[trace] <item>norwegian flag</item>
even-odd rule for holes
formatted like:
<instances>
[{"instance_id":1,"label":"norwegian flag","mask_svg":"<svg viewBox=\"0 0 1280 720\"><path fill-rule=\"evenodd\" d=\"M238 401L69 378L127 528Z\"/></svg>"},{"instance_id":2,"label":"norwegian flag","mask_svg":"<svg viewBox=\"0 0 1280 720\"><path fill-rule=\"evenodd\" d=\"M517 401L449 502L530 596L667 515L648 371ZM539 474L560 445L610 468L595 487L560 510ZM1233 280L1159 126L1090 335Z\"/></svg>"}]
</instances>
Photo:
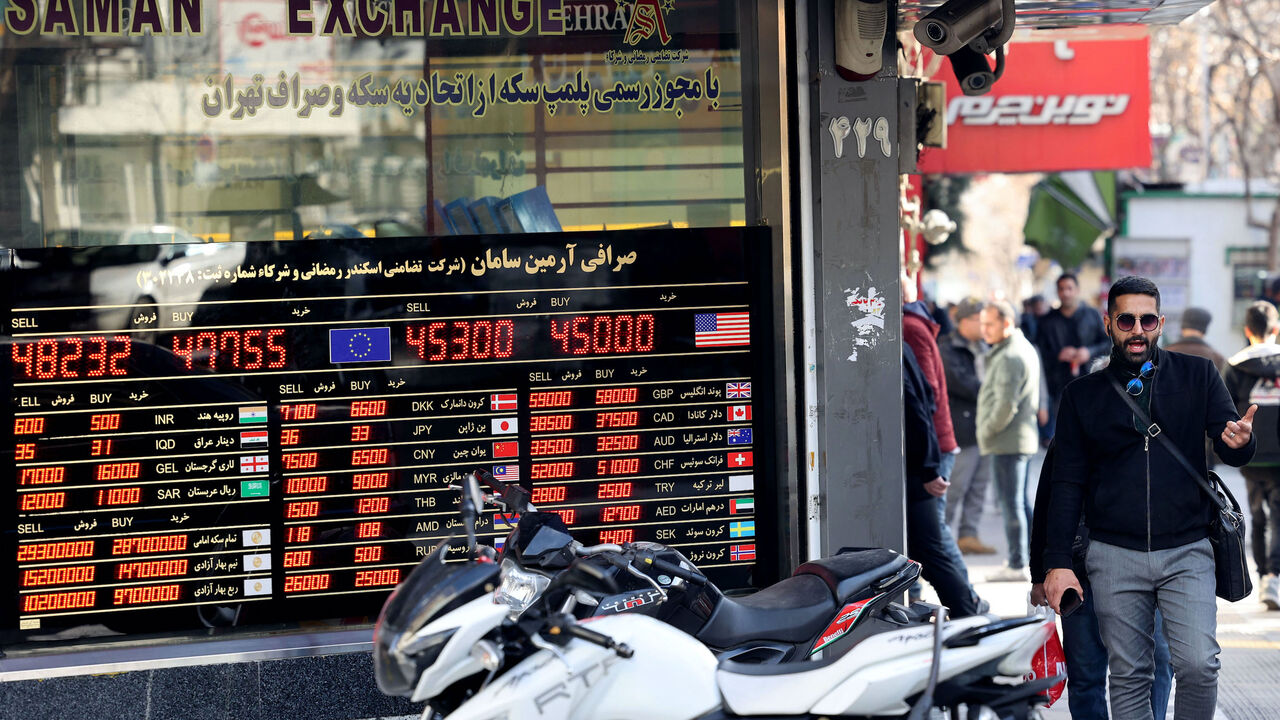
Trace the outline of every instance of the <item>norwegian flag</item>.
<instances>
[{"instance_id":1,"label":"norwegian flag","mask_svg":"<svg viewBox=\"0 0 1280 720\"><path fill-rule=\"evenodd\" d=\"M743 544L741 545L734 545L730 546L730 561L756 560L756 544Z\"/></svg>"},{"instance_id":2,"label":"norwegian flag","mask_svg":"<svg viewBox=\"0 0 1280 720\"><path fill-rule=\"evenodd\" d=\"M726 398L730 399L741 398L751 398L751 382L730 382L726 384Z\"/></svg>"},{"instance_id":3,"label":"norwegian flag","mask_svg":"<svg viewBox=\"0 0 1280 720\"><path fill-rule=\"evenodd\" d=\"M490 398L491 410L495 411L504 410L515 410L519 407L516 393L502 393L500 394L491 394Z\"/></svg>"},{"instance_id":4,"label":"norwegian flag","mask_svg":"<svg viewBox=\"0 0 1280 720\"><path fill-rule=\"evenodd\" d=\"M502 465L502 466L493 466L492 473L497 480L506 483L517 483L520 479L519 465Z\"/></svg>"}]
</instances>

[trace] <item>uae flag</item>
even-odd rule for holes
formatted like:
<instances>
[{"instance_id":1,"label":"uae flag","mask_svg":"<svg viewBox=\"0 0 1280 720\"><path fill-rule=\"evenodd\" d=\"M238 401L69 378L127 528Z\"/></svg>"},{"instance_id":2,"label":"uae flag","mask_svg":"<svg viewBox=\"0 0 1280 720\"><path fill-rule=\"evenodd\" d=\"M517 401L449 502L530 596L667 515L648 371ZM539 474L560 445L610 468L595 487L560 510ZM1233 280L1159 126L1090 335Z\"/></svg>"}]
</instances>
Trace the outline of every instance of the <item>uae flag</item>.
<instances>
[{"instance_id":1,"label":"uae flag","mask_svg":"<svg viewBox=\"0 0 1280 720\"><path fill-rule=\"evenodd\" d=\"M506 410L516 410L518 406L517 394L513 393L505 393L501 394L490 394L491 410L495 411Z\"/></svg>"},{"instance_id":2,"label":"uae flag","mask_svg":"<svg viewBox=\"0 0 1280 720\"><path fill-rule=\"evenodd\" d=\"M730 508L731 514L754 514L754 498L739 498L730 500Z\"/></svg>"}]
</instances>

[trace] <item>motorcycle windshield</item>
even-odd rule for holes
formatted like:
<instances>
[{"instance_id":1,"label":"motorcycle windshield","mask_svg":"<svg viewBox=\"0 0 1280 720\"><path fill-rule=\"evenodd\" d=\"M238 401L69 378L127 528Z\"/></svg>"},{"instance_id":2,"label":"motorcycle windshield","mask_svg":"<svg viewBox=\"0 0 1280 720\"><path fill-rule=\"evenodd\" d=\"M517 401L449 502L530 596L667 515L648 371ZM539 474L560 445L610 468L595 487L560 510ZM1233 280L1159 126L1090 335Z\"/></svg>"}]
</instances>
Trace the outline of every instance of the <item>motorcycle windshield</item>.
<instances>
[{"instance_id":1,"label":"motorcycle windshield","mask_svg":"<svg viewBox=\"0 0 1280 720\"><path fill-rule=\"evenodd\" d=\"M570 547L574 541L560 515L553 512L529 512L521 515L515 534L514 542L509 544L517 561L524 567L565 568L573 561L573 554Z\"/></svg>"}]
</instances>

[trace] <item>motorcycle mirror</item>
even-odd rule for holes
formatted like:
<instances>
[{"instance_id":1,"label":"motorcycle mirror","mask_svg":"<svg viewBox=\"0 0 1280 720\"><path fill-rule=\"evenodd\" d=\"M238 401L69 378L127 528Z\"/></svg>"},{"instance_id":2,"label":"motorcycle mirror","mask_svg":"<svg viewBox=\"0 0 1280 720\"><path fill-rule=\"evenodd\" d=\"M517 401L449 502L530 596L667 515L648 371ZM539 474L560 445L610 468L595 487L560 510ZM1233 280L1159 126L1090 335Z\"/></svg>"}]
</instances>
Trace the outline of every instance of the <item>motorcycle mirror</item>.
<instances>
[{"instance_id":1,"label":"motorcycle mirror","mask_svg":"<svg viewBox=\"0 0 1280 720\"><path fill-rule=\"evenodd\" d=\"M474 474L467 474L463 491L468 494L474 508L478 511L484 507L484 497L478 481Z\"/></svg>"}]
</instances>

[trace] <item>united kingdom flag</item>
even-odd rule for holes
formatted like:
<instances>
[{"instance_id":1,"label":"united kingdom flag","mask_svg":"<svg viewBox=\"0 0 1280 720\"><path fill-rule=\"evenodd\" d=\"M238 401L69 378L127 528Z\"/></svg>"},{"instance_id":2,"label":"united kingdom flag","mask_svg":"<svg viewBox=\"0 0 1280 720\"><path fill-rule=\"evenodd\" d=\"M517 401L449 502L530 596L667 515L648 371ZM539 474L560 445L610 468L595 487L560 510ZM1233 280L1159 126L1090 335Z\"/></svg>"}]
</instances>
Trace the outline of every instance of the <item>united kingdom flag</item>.
<instances>
[{"instance_id":1,"label":"united kingdom flag","mask_svg":"<svg viewBox=\"0 0 1280 720\"><path fill-rule=\"evenodd\" d=\"M737 398L751 398L751 382L730 382L726 384L726 398L732 399Z\"/></svg>"}]
</instances>

